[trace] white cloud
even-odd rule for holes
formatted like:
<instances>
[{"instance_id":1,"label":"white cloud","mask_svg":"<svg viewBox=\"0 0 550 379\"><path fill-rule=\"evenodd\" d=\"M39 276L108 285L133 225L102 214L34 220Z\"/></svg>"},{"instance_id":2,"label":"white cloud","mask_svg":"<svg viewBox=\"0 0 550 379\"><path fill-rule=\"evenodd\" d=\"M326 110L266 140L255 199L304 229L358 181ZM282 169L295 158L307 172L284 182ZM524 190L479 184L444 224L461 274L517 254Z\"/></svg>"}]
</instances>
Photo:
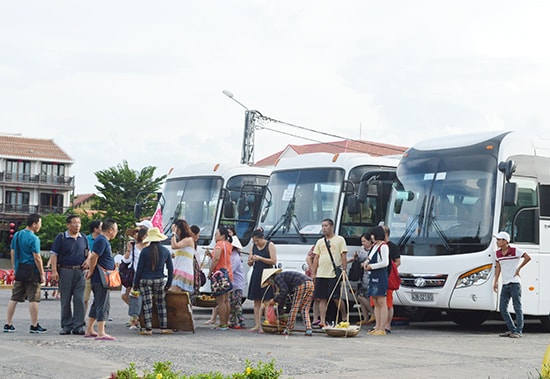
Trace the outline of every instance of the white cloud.
<instances>
[{"instance_id":1,"label":"white cloud","mask_svg":"<svg viewBox=\"0 0 550 379\"><path fill-rule=\"evenodd\" d=\"M548 107L550 81L549 54L546 41L550 27L545 19L550 7L546 2L443 2L434 0L385 2L373 1L277 1L257 0L230 2L167 1L156 3L141 1L89 2L6 1L0 14L0 73L1 131L22 133L26 136L52 138L74 158L77 192L94 192L95 171L118 165L125 158L134 169L149 165L158 166L158 174L199 161L240 161L244 110L220 92L228 88L239 101L269 117L340 136L398 144L410 145L424 138L483 130L518 129L543 134L550 119ZM303 140L260 129L256 134L255 159L260 159L285 147L289 143L309 143ZM324 141L333 139L270 123L266 126Z\"/></svg>"}]
</instances>

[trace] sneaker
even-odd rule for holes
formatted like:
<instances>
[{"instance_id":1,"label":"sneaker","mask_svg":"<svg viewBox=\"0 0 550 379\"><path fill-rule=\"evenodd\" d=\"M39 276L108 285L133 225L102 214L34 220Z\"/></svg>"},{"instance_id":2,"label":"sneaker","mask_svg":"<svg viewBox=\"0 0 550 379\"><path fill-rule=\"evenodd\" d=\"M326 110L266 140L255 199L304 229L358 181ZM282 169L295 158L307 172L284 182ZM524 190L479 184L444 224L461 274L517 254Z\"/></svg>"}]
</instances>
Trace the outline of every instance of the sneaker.
<instances>
[{"instance_id":1,"label":"sneaker","mask_svg":"<svg viewBox=\"0 0 550 379\"><path fill-rule=\"evenodd\" d=\"M71 330L69 329L64 329L60 330L59 334L62 335L69 335L71 334Z\"/></svg>"},{"instance_id":2,"label":"sneaker","mask_svg":"<svg viewBox=\"0 0 550 379\"><path fill-rule=\"evenodd\" d=\"M501 334L498 335L501 337L509 337L513 334L511 333L513 332L507 331Z\"/></svg>"},{"instance_id":3,"label":"sneaker","mask_svg":"<svg viewBox=\"0 0 550 379\"><path fill-rule=\"evenodd\" d=\"M12 325L5 324L4 327L3 331L6 333L12 333L16 331L14 325L13 327L13 323Z\"/></svg>"},{"instance_id":4,"label":"sneaker","mask_svg":"<svg viewBox=\"0 0 550 379\"><path fill-rule=\"evenodd\" d=\"M38 334L42 334L47 332L47 329L41 327L39 323L38 322L36 326L32 326L31 324L29 332L31 333Z\"/></svg>"},{"instance_id":5,"label":"sneaker","mask_svg":"<svg viewBox=\"0 0 550 379\"><path fill-rule=\"evenodd\" d=\"M290 333L286 328L281 334L284 336L289 336L290 334Z\"/></svg>"},{"instance_id":6,"label":"sneaker","mask_svg":"<svg viewBox=\"0 0 550 379\"><path fill-rule=\"evenodd\" d=\"M514 333L512 333L508 336L511 338L520 338L523 336L520 333L516 332Z\"/></svg>"},{"instance_id":7,"label":"sneaker","mask_svg":"<svg viewBox=\"0 0 550 379\"><path fill-rule=\"evenodd\" d=\"M72 334L75 335L84 335L85 333L86 332L82 329L74 329L76 330L72 330Z\"/></svg>"},{"instance_id":8,"label":"sneaker","mask_svg":"<svg viewBox=\"0 0 550 379\"><path fill-rule=\"evenodd\" d=\"M313 334L311 329L306 329L305 334L305 336L312 336L312 334Z\"/></svg>"}]
</instances>

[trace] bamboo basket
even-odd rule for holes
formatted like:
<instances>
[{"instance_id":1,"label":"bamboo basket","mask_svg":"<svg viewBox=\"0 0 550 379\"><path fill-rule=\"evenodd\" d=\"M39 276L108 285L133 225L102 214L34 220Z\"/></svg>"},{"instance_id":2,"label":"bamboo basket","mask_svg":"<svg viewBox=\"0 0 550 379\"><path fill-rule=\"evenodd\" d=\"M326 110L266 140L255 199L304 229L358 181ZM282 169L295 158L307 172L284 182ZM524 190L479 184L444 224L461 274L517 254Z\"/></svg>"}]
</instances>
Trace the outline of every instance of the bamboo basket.
<instances>
[{"instance_id":1,"label":"bamboo basket","mask_svg":"<svg viewBox=\"0 0 550 379\"><path fill-rule=\"evenodd\" d=\"M195 299L195 300L193 305L195 306L207 308L212 308L216 307L217 304L215 299L209 300L201 299L198 295Z\"/></svg>"},{"instance_id":2,"label":"bamboo basket","mask_svg":"<svg viewBox=\"0 0 550 379\"><path fill-rule=\"evenodd\" d=\"M344 328L326 327L324 329L325 333L329 336L336 337L344 337L344 338L357 336L360 331L360 326L349 326L348 328Z\"/></svg>"}]
</instances>

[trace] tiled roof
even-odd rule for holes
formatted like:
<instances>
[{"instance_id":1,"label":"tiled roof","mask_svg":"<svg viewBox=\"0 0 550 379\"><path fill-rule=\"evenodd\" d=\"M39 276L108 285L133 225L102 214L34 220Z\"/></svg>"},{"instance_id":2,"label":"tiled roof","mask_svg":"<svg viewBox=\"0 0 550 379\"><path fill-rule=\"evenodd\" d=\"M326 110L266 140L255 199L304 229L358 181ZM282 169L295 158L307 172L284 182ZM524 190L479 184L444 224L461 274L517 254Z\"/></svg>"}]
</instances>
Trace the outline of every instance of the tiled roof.
<instances>
[{"instance_id":1,"label":"tiled roof","mask_svg":"<svg viewBox=\"0 0 550 379\"><path fill-rule=\"evenodd\" d=\"M256 166L269 166L274 165L277 160L282 156L284 152L290 149L294 150L297 155L320 152L336 153L351 152L359 152L366 153L372 156L398 155L404 153L407 148L402 146L391 145L377 142L358 140L341 140L332 142L303 145L287 145L287 147L281 151L265 158L255 163Z\"/></svg>"},{"instance_id":2,"label":"tiled roof","mask_svg":"<svg viewBox=\"0 0 550 379\"><path fill-rule=\"evenodd\" d=\"M87 201L96 196L94 193L90 193L92 194L80 194L76 195L73 201L73 205L75 208L78 207Z\"/></svg>"},{"instance_id":3,"label":"tiled roof","mask_svg":"<svg viewBox=\"0 0 550 379\"><path fill-rule=\"evenodd\" d=\"M16 135L12 135L0 134L0 156L4 158L12 159L41 160L50 162L73 163L72 158L61 149L53 140L49 139L28 138Z\"/></svg>"}]
</instances>

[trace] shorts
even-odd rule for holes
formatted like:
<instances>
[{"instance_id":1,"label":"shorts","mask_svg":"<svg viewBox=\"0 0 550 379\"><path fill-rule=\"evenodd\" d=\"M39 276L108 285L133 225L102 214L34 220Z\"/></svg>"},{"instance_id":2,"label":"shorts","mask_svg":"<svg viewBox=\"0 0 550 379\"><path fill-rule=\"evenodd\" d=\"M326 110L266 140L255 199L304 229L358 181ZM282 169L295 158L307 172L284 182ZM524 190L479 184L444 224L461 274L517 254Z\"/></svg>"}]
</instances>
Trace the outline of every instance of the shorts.
<instances>
[{"instance_id":1,"label":"shorts","mask_svg":"<svg viewBox=\"0 0 550 379\"><path fill-rule=\"evenodd\" d=\"M341 281L336 278L316 278L314 285L314 299L329 299L332 292L332 299L339 299L340 295Z\"/></svg>"},{"instance_id":2,"label":"shorts","mask_svg":"<svg viewBox=\"0 0 550 379\"><path fill-rule=\"evenodd\" d=\"M389 309L393 307L393 290L387 290L386 296L386 300L387 308ZM374 301L372 297L370 297L370 303L373 308L374 306Z\"/></svg>"},{"instance_id":3,"label":"shorts","mask_svg":"<svg viewBox=\"0 0 550 379\"><path fill-rule=\"evenodd\" d=\"M20 302L25 302L26 299L30 302L40 302L41 294L41 286L39 282L27 282L15 281L13 286L11 299L9 300Z\"/></svg>"}]
</instances>

